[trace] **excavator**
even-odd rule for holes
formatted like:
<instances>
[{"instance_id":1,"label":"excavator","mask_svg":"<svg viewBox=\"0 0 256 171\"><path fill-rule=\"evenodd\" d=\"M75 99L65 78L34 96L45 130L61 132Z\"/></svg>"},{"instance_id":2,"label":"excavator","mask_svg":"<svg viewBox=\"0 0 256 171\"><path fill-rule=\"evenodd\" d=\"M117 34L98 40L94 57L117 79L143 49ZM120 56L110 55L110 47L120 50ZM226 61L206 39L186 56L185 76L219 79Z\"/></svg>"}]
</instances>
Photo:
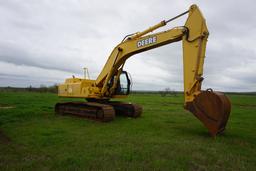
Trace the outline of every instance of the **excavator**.
<instances>
[{"instance_id":1,"label":"excavator","mask_svg":"<svg viewBox=\"0 0 256 171\"><path fill-rule=\"evenodd\" d=\"M77 102L64 102L55 104L55 112L59 114L69 114L84 117L95 120L106 122L114 120L116 113L135 118L140 116L142 112L141 105L125 102L112 101L111 99L118 98L123 98L128 96L131 90L131 79L129 73L123 70L126 60L136 54L176 42L182 41L183 51L184 96L184 108L192 113L195 117L199 119L208 130L209 134L214 137L218 134L224 132L231 110L231 104L229 99L224 93L215 91L211 89L201 90L203 78L203 67L207 41L209 34L205 20L198 6L194 4L186 11L168 20L164 20L157 24L143 31L128 35L113 49L97 79L93 80L88 78L77 78L75 77L66 79L65 83L58 85L58 96L62 97L79 98L85 98L87 101ZM155 33L151 33L170 22L186 14L188 15L185 25L176 27Z\"/></svg>"}]
</instances>

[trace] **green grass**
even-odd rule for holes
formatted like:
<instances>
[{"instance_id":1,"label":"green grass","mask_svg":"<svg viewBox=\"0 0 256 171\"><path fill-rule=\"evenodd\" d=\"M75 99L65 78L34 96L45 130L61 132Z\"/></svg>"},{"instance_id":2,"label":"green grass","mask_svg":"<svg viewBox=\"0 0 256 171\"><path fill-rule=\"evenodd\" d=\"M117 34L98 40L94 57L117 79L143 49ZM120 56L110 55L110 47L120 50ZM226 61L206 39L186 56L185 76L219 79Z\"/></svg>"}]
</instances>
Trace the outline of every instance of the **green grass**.
<instances>
[{"instance_id":1,"label":"green grass","mask_svg":"<svg viewBox=\"0 0 256 171\"><path fill-rule=\"evenodd\" d=\"M144 112L141 118L135 119L127 118L119 116L112 122L108 123L101 123L71 116L59 116L54 114L54 104L59 101L67 101L71 99L59 99L55 94L39 93L11 92L5 93L0 91L0 170L120 170L256 170L256 96L242 95L229 95L233 104L231 116L225 133L214 139L209 136L206 129L202 125L193 115L183 109L183 98L180 94L178 97L162 97L156 94L140 95L132 95L126 100L143 105ZM14 108L5 108L8 106Z\"/></svg>"}]
</instances>

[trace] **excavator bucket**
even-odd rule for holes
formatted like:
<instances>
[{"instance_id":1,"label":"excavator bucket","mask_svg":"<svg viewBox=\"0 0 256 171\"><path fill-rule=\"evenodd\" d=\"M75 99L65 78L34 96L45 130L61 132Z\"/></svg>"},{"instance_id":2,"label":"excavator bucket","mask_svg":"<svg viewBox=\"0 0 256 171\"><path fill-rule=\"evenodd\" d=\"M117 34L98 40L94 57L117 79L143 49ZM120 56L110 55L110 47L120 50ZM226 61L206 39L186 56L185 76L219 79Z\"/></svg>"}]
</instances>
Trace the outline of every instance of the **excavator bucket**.
<instances>
[{"instance_id":1,"label":"excavator bucket","mask_svg":"<svg viewBox=\"0 0 256 171\"><path fill-rule=\"evenodd\" d=\"M231 110L231 104L228 98L223 93L219 92L215 92L210 89L209 89L205 91L201 91L195 98L193 102L190 102L186 104L185 108L194 114L205 126L208 130L210 134L214 137L218 134L224 131L229 118L229 117Z\"/></svg>"}]
</instances>

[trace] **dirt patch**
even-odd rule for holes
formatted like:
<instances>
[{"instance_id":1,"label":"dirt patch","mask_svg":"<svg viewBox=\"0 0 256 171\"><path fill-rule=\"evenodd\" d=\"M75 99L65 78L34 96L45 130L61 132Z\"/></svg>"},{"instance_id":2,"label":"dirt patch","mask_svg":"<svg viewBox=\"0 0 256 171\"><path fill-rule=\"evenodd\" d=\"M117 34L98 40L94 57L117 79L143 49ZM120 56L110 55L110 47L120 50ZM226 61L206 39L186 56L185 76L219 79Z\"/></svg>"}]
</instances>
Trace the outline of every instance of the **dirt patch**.
<instances>
[{"instance_id":1,"label":"dirt patch","mask_svg":"<svg viewBox=\"0 0 256 171\"><path fill-rule=\"evenodd\" d=\"M7 144L12 140L0 130L0 143Z\"/></svg>"},{"instance_id":2,"label":"dirt patch","mask_svg":"<svg viewBox=\"0 0 256 171\"><path fill-rule=\"evenodd\" d=\"M4 104L0 104L0 109L10 109L15 107L13 106L12 106Z\"/></svg>"},{"instance_id":3,"label":"dirt patch","mask_svg":"<svg viewBox=\"0 0 256 171\"><path fill-rule=\"evenodd\" d=\"M175 102L162 102L164 103L160 103L164 106L177 105L183 105L185 103Z\"/></svg>"},{"instance_id":4,"label":"dirt patch","mask_svg":"<svg viewBox=\"0 0 256 171\"><path fill-rule=\"evenodd\" d=\"M246 108L256 108L256 105L250 104L233 104L233 105Z\"/></svg>"}]
</instances>

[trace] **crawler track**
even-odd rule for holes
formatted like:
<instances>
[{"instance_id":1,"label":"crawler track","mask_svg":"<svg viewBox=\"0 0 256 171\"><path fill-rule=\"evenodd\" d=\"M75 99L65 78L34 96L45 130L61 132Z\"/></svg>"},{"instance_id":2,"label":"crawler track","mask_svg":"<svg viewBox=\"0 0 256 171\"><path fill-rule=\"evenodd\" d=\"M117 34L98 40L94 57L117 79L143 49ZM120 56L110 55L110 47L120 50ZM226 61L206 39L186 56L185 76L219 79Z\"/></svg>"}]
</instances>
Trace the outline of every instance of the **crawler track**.
<instances>
[{"instance_id":1,"label":"crawler track","mask_svg":"<svg viewBox=\"0 0 256 171\"><path fill-rule=\"evenodd\" d=\"M142 108L140 105L122 102L114 101L112 102L75 102L57 103L55 106L55 111L57 114L66 115L64 114L74 115L87 118L93 120L101 121L103 122L107 122L112 121L115 117L115 115L119 115L136 118L140 116L142 112Z\"/></svg>"},{"instance_id":2,"label":"crawler track","mask_svg":"<svg viewBox=\"0 0 256 171\"><path fill-rule=\"evenodd\" d=\"M116 115L118 115L130 117L136 118L141 116L142 112L143 111L142 106L135 104L125 102L111 101L113 102L108 102L107 104L112 106L114 109L116 113Z\"/></svg>"},{"instance_id":3,"label":"crawler track","mask_svg":"<svg viewBox=\"0 0 256 171\"><path fill-rule=\"evenodd\" d=\"M55 106L55 112L58 114L63 114L61 115L68 114L69 114L87 118L90 119L104 122L108 122L113 120L115 116L115 112L112 106L105 104L98 103L92 102L68 102L64 103L57 103Z\"/></svg>"}]
</instances>

